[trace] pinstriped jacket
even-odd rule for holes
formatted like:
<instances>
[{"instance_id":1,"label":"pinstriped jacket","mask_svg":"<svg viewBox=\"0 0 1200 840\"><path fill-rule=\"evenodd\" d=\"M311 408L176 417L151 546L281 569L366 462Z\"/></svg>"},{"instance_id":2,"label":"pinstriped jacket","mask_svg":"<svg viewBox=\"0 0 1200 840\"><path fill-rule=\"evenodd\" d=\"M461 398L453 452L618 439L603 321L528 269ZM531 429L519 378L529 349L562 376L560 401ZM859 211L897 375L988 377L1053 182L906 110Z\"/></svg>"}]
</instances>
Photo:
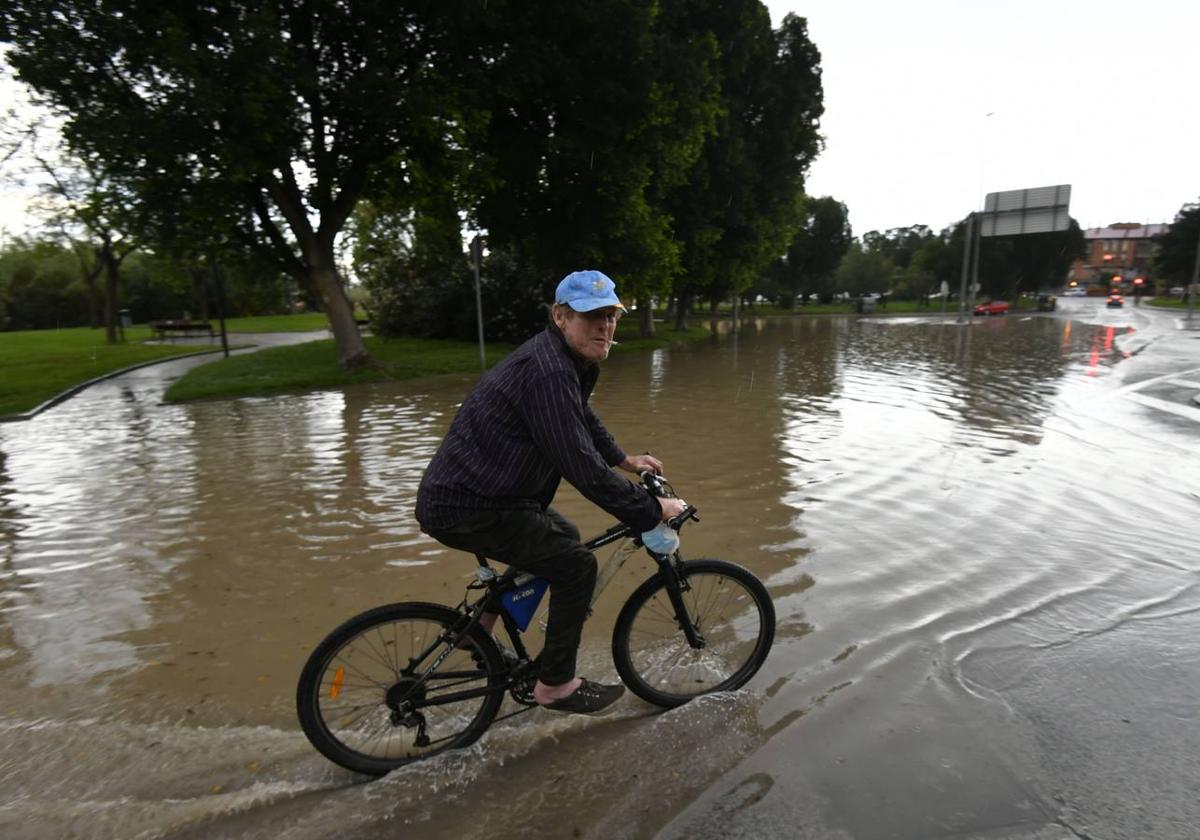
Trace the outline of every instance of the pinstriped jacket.
<instances>
[{"instance_id":1,"label":"pinstriped jacket","mask_svg":"<svg viewBox=\"0 0 1200 840\"><path fill-rule=\"evenodd\" d=\"M610 469L624 460L625 454L587 403L599 376L599 366L579 359L570 349L560 331L552 325L523 344L483 377L464 401L419 485L415 515L424 530L451 528L466 514L488 510L547 509L563 477L584 496L622 522L644 531L654 528L661 517L657 499Z\"/></svg>"}]
</instances>

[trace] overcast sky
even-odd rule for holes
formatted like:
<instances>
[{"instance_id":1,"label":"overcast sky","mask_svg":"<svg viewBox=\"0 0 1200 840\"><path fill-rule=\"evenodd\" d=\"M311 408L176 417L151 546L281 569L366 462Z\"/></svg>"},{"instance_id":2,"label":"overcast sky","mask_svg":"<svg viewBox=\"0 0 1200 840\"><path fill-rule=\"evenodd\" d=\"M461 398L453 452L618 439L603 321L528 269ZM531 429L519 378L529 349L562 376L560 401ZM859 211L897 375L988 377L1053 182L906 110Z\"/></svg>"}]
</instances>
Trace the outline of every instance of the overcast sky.
<instances>
[{"instance_id":1,"label":"overcast sky","mask_svg":"<svg viewBox=\"0 0 1200 840\"><path fill-rule=\"evenodd\" d=\"M807 189L812 195L831 195L847 204L855 234L917 223L939 230L979 207L986 192L1066 183L1072 186L1071 213L1086 229L1120 221L1170 222L1183 204L1200 199L1200 3L1193 0L1055 0L990 2L948 0L768 0L775 25L791 10L808 19L810 36L822 54L825 112L820 124L827 145L811 169ZM0 183L0 228L12 233L25 227L19 200ZM0 84L0 103L8 103L13 93Z\"/></svg>"},{"instance_id":2,"label":"overcast sky","mask_svg":"<svg viewBox=\"0 0 1200 840\"><path fill-rule=\"evenodd\" d=\"M855 234L921 223L938 230L981 206L984 193L1058 184L1072 185L1070 214L1085 228L1123 221L1170 222L1183 204L1200 199L1200 4L1194 0L1057 0L989 2L950 0L768 0L775 25L790 11L808 19L809 35L822 54L825 113L820 123L827 146L810 170L807 192L835 197L847 204Z\"/></svg>"}]
</instances>

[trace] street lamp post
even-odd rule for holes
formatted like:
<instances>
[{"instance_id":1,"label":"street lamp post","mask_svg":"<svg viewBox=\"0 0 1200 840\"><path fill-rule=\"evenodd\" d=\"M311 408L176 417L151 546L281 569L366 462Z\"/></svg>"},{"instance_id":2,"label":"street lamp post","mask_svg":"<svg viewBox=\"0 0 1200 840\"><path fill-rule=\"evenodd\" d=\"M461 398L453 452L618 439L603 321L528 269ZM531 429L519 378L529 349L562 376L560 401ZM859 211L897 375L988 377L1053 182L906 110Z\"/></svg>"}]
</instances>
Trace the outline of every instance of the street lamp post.
<instances>
[{"instance_id":1,"label":"street lamp post","mask_svg":"<svg viewBox=\"0 0 1200 840\"><path fill-rule=\"evenodd\" d=\"M1197 240L1196 255L1190 285L1188 291L1188 306L1187 319L1188 329L1192 328L1197 293L1200 292L1200 239Z\"/></svg>"},{"instance_id":2,"label":"street lamp post","mask_svg":"<svg viewBox=\"0 0 1200 840\"><path fill-rule=\"evenodd\" d=\"M481 373L486 373L486 361L480 278L480 267L482 256L482 237L477 234L470 243L470 249L474 270L476 308L477 320L479 353L480 357Z\"/></svg>"},{"instance_id":3,"label":"street lamp post","mask_svg":"<svg viewBox=\"0 0 1200 840\"><path fill-rule=\"evenodd\" d=\"M966 323L969 317L973 316L972 312L966 308L968 281L970 273L970 258L974 238L975 218L976 214L973 212L968 216L964 241L963 261L960 284L959 311L957 323Z\"/></svg>"}]
</instances>

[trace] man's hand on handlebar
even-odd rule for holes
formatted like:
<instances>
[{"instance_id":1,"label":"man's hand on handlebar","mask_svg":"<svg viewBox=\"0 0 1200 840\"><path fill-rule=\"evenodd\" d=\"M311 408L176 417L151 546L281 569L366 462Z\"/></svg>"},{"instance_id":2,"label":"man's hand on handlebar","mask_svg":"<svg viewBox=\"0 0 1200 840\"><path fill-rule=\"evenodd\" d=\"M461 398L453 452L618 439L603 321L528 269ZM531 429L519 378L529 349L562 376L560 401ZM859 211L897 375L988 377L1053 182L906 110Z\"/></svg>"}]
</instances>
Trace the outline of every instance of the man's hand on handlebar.
<instances>
[{"instance_id":1,"label":"man's hand on handlebar","mask_svg":"<svg viewBox=\"0 0 1200 840\"><path fill-rule=\"evenodd\" d=\"M676 498L660 498L659 500L662 510L661 521L666 522L682 514L688 507L686 503L682 499Z\"/></svg>"},{"instance_id":2,"label":"man's hand on handlebar","mask_svg":"<svg viewBox=\"0 0 1200 840\"><path fill-rule=\"evenodd\" d=\"M657 475L661 475L663 470L663 465L661 461L647 452L639 455L629 455L618 466L626 471L636 473L647 472L651 472Z\"/></svg>"},{"instance_id":3,"label":"man's hand on handlebar","mask_svg":"<svg viewBox=\"0 0 1200 840\"><path fill-rule=\"evenodd\" d=\"M635 457L648 458L658 464L659 470L644 469L640 471L641 484L653 495L657 497L660 503L661 511L661 521L678 528L682 524L671 521L689 512L689 507L686 502L676 496L672 487L661 474L661 463L647 453L642 456L632 456ZM691 514L698 522L698 517L694 517L694 509Z\"/></svg>"}]
</instances>

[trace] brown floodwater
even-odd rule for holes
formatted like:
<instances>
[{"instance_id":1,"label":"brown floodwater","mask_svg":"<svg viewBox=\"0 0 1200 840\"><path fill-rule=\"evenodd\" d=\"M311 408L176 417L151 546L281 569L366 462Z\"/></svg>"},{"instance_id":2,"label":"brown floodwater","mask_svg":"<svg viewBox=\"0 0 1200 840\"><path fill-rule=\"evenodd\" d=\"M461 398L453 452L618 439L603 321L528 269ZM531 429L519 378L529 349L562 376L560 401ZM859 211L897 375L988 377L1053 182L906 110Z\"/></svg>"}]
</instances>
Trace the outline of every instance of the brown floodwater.
<instances>
[{"instance_id":1,"label":"brown floodwater","mask_svg":"<svg viewBox=\"0 0 1200 840\"><path fill-rule=\"evenodd\" d=\"M749 319L735 335L723 321L709 342L611 357L592 403L626 450L652 450L703 521L683 532L685 556L731 558L768 583L780 621L770 660L747 688L662 713L631 696L599 720L535 711L497 724L478 744L369 782L330 764L309 747L294 717L295 680L310 649L341 620L374 605L407 599L457 603L474 563L421 535L411 515L420 475L474 377L454 376L304 395L160 405L163 382L199 360L162 365L101 384L26 423L0 425L0 829L4 837L753 837L1189 836L1200 818L1192 791L1197 759L1200 473L1200 346L1168 315L1074 300L1051 316L997 318L962 327L942 317ZM608 645L615 612L649 567L629 564L602 598L585 632L581 672L615 679ZM568 487L555 505L589 534L612 523Z\"/></svg>"}]
</instances>

